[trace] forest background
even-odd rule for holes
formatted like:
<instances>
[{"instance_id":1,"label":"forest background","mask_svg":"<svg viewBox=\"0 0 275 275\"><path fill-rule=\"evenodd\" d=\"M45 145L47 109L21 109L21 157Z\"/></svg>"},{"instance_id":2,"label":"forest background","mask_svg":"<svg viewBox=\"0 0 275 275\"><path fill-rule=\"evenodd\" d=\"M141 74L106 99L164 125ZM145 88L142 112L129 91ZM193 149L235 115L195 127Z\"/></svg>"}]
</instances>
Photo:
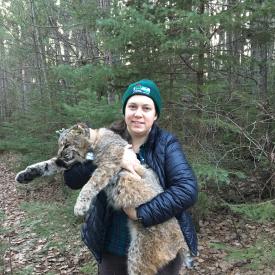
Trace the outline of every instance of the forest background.
<instances>
[{"instance_id":1,"label":"forest background","mask_svg":"<svg viewBox=\"0 0 275 275\"><path fill-rule=\"evenodd\" d=\"M219 204L259 220L264 219L274 222L275 170L275 74L274 57L275 35L275 0L193 0L120 0L46 0L0 0L0 152L12 151L20 155L21 168L32 163L53 156L57 148L57 136L54 132L80 121L89 122L94 127L108 126L113 120L121 118L120 109L121 96L129 83L144 78L152 79L159 85L164 101L164 108L158 123L179 137L198 178L200 186L200 197L196 212L200 219L204 217L209 209Z\"/></svg>"}]
</instances>

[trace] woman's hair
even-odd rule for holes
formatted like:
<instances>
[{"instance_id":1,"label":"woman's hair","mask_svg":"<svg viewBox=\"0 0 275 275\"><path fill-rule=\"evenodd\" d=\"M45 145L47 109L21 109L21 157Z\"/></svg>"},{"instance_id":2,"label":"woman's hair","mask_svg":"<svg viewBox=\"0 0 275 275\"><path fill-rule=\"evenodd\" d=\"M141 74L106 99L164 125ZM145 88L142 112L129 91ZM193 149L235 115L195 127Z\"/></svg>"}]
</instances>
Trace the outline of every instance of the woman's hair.
<instances>
[{"instance_id":1,"label":"woman's hair","mask_svg":"<svg viewBox=\"0 0 275 275\"><path fill-rule=\"evenodd\" d=\"M131 143L131 137L127 129L127 126L124 119L122 119L117 121L116 121L111 124L109 128L111 130L118 134L124 139L128 142Z\"/></svg>"}]
</instances>

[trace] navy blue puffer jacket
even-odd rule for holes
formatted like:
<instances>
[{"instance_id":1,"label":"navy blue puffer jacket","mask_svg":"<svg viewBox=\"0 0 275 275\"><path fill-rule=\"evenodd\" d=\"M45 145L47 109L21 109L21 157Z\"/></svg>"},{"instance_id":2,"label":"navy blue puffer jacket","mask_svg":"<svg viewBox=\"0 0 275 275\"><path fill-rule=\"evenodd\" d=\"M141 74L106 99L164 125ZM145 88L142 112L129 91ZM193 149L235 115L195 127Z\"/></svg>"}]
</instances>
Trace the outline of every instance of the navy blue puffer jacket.
<instances>
[{"instance_id":1,"label":"navy blue puffer jacket","mask_svg":"<svg viewBox=\"0 0 275 275\"><path fill-rule=\"evenodd\" d=\"M192 255L197 255L197 236L193 225L191 216L187 210L196 202L198 191L196 179L191 168L188 163L183 152L180 144L175 136L165 131L154 124L151 130L147 141L143 146L142 150L144 154L145 163L153 169L159 177L160 183L165 191L157 196L149 202L139 206L137 210L137 216L141 219L144 226L146 227L161 223L175 216L178 220L184 236ZM101 191L94 201L86 218L82 228L82 239L94 255L96 259L100 262L106 233L112 213L112 209L108 206L105 192ZM79 188L86 183L95 168L91 163L87 163L82 166L78 165L69 170L64 173L65 183L73 188L77 182Z\"/></svg>"}]
</instances>

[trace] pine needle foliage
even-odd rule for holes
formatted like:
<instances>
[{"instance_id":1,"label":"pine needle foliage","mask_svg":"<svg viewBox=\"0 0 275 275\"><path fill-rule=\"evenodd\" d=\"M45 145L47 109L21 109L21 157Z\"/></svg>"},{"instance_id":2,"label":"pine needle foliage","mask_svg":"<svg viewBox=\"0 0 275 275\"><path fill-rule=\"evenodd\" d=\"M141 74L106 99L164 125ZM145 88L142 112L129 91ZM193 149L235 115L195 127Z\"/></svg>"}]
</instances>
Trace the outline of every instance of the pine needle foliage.
<instances>
[{"instance_id":1,"label":"pine needle foliage","mask_svg":"<svg viewBox=\"0 0 275 275\"><path fill-rule=\"evenodd\" d=\"M269 222L274 222L275 220L275 207L274 202L270 201L266 201L268 202L263 202L256 204L251 204L249 203L241 205L229 205L230 209L234 212L240 214L249 219L255 221L262 223Z\"/></svg>"},{"instance_id":2,"label":"pine needle foliage","mask_svg":"<svg viewBox=\"0 0 275 275\"><path fill-rule=\"evenodd\" d=\"M228 184L230 183L229 172L224 169L215 167L212 166L207 164L203 165L204 164L199 164L194 166L194 169L197 176L201 185L214 184Z\"/></svg>"},{"instance_id":3,"label":"pine needle foliage","mask_svg":"<svg viewBox=\"0 0 275 275\"><path fill-rule=\"evenodd\" d=\"M274 61L272 57L274 50L274 4L272 0L261 1L245 0L227 4L217 1L153 1L149 0L123 1L31 1L32 5L16 0L1 9L0 24L6 27L0 29L0 51L1 61L0 76L4 83L1 87L0 100L1 105L0 124L1 150L18 150L36 161L52 155L56 149L55 131L81 121L88 121L95 127L105 126L120 117L120 98L129 83L144 78L154 79L160 88L164 105L159 123L177 135L192 155L188 157L198 164L198 175L203 184L210 181L216 184L230 184L231 177L236 177L235 173L249 176L255 170L268 170L270 174L274 173L273 157L274 152L275 122L274 117L275 103L273 94L274 86Z\"/></svg>"}]
</instances>

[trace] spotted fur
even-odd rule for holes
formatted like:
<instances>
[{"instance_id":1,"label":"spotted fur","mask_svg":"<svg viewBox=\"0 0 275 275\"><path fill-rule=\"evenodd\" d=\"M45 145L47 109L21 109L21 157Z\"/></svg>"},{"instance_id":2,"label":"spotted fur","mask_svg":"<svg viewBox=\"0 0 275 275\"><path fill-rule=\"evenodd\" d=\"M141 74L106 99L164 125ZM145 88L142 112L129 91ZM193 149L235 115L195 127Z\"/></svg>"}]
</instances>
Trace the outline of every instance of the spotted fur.
<instances>
[{"instance_id":1,"label":"spotted fur","mask_svg":"<svg viewBox=\"0 0 275 275\"><path fill-rule=\"evenodd\" d=\"M157 177L153 171L141 165L136 169L141 178L138 178L129 172L121 168L121 163L125 148L127 147L128 143L115 133L105 128L95 129L89 129L85 124L78 124L64 131L59 138L59 148L57 157L44 162L38 163L30 166L16 176L16 180L20 182L26 182L31 180L35 177L42 176L59 172L69 167L77 161L83 162L88 151L92 151L94 155L94 162L97 166L97 168L82 189L77 199L74 209L75 215L82 216L86 214L92 200L103 188L106 192L109 202L114 208L119 209L126 207L136 207L150 200L163 191L160 185ZM146 228L138 221L129 220L129 226L131 237L131 241L128 253L128 273L131 275L153 275L166 264L176 257L177 253L182 253L187 250L177 219L173 218L163 223Z\"/></svg>"}]
</instances>

